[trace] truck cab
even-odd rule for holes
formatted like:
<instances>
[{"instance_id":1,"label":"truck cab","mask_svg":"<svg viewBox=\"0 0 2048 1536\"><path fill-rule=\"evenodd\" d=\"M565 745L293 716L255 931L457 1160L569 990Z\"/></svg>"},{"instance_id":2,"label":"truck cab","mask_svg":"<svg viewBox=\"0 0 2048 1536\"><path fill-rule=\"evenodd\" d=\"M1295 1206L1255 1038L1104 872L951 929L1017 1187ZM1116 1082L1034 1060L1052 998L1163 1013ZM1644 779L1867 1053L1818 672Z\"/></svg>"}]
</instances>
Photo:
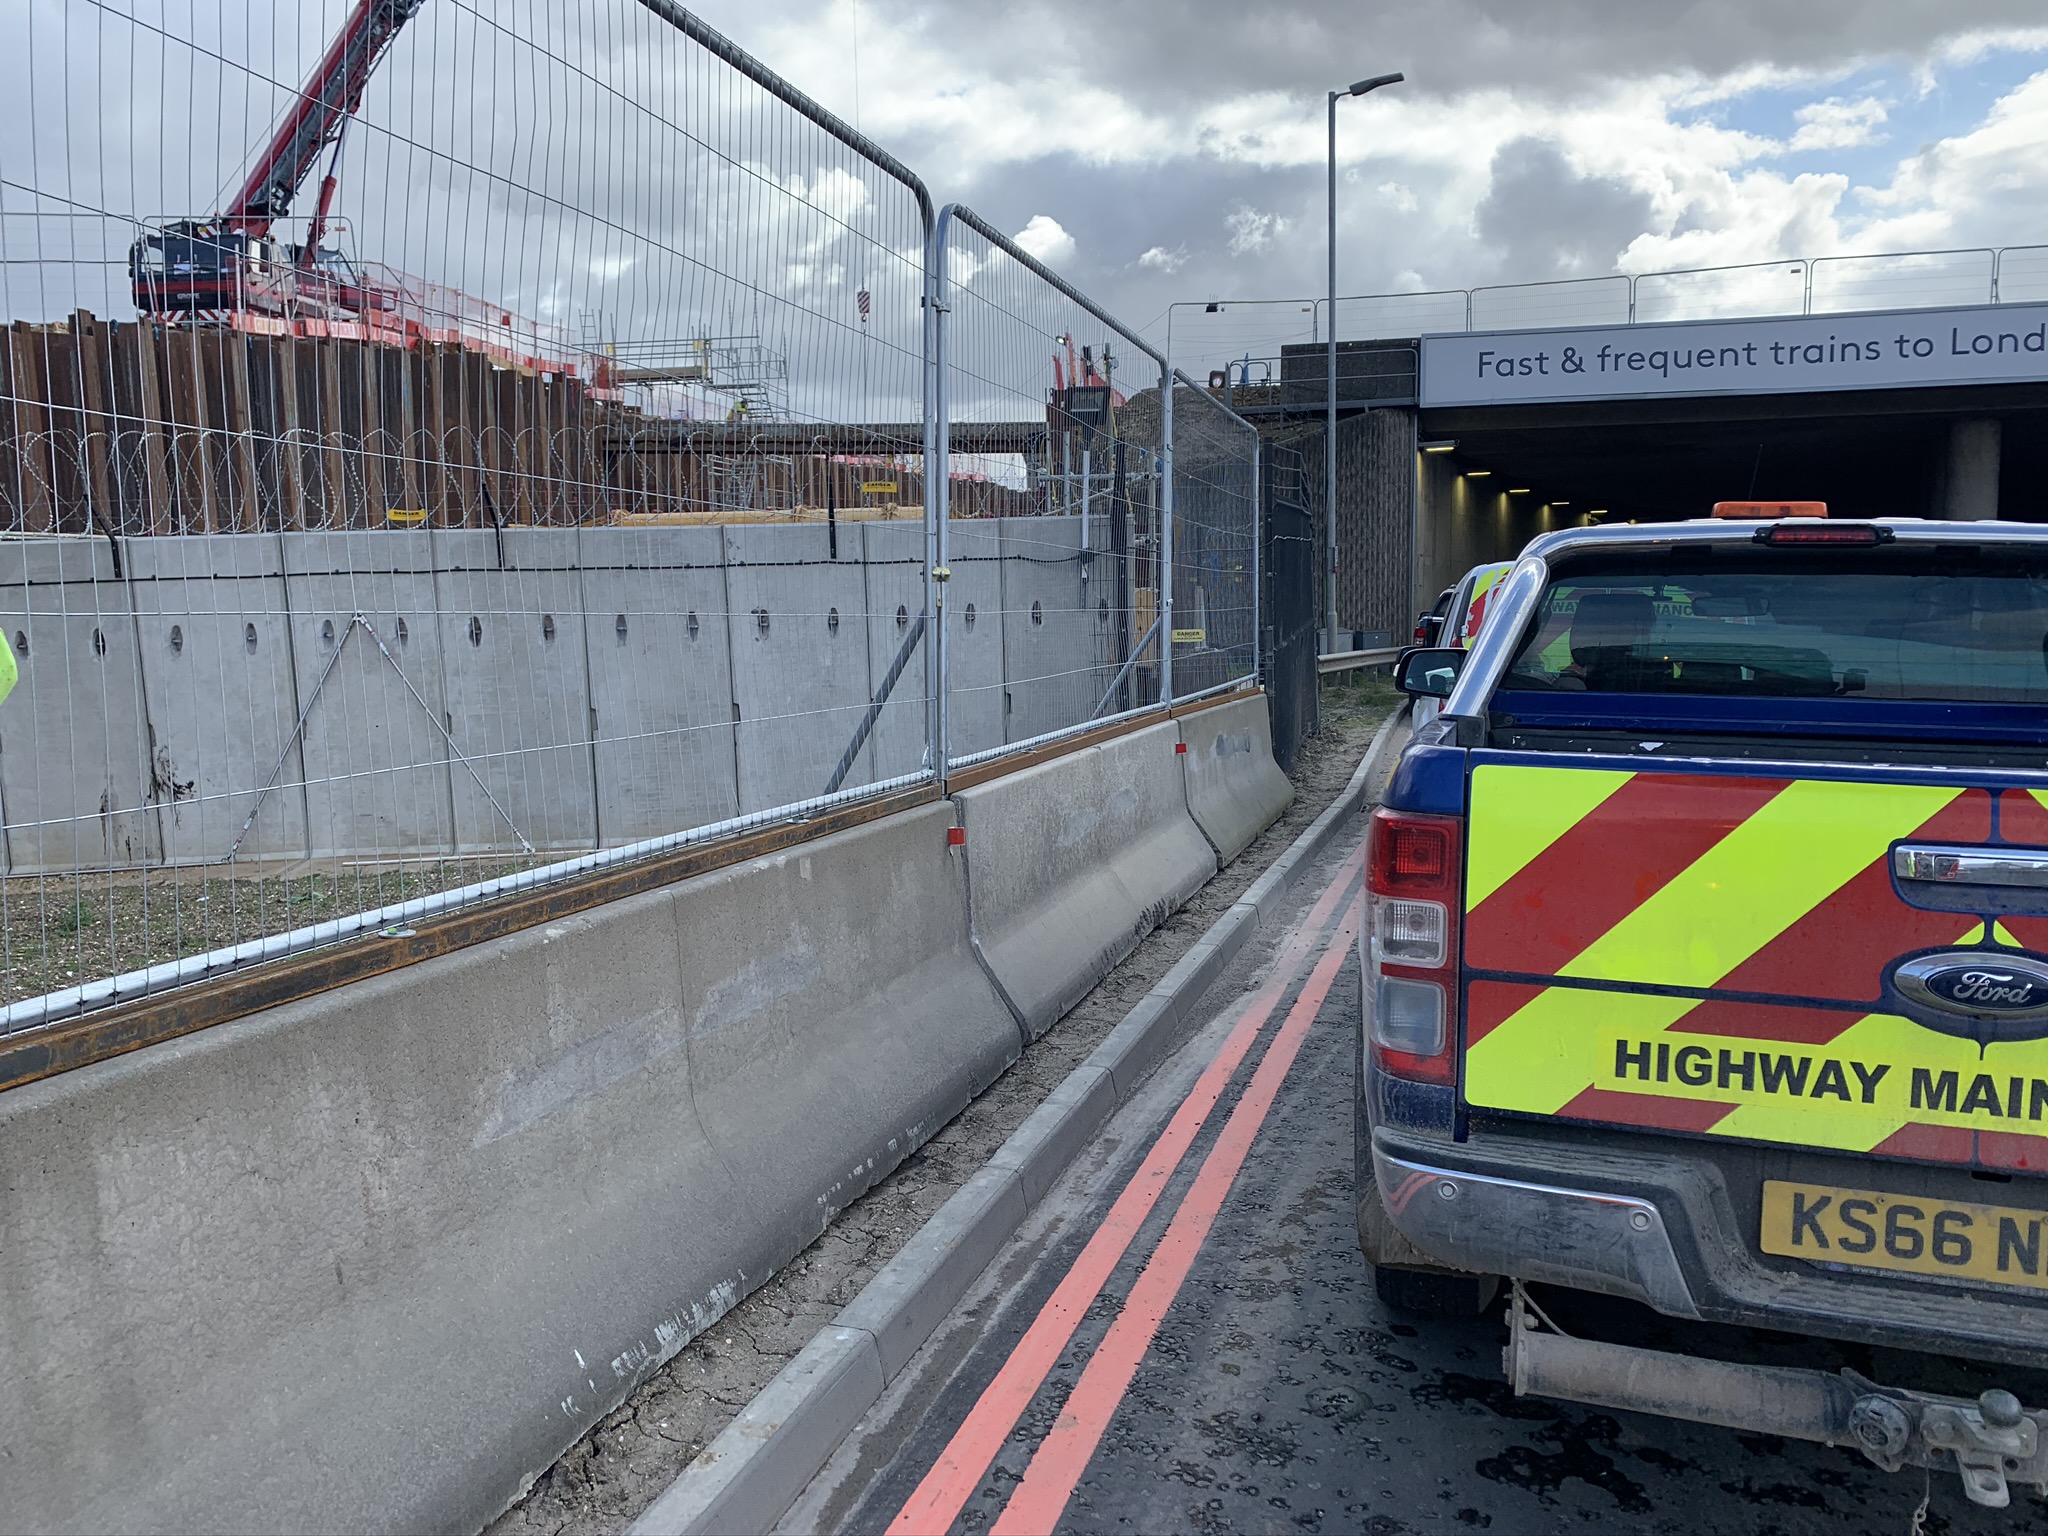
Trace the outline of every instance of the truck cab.
<instances>
[{"instance_id":1,"label":"truck cab","mask_svg":"<svg viewBox=\"0 0 2048 1536\"><path fill-rule=\"evenodd\" d=\"M1882 1465L1946 1468L1978 1503L2004 1505L2013 1482L2048 1491L2048 1407L2000 1387L1969 1401L1841 1371L1747 1365L1565 1336L1545 1323L1528 1283L1629 1298L1667 1315L2040 1369L2048 1359L2048 526L1838 519L1815 507L1731 507L1710 521L1561 531L1535 540L1491 594L1492 610L1472 649L1413 649L1399 668L1404 690L1443 701L1403 754L1369 837L1358 1084L1358 1231L1384 1299L1416 1310L1472 1311L1509 1294L1506 1370L1515 1390L1842 1445Z\"/></svg>"}]
</instances>

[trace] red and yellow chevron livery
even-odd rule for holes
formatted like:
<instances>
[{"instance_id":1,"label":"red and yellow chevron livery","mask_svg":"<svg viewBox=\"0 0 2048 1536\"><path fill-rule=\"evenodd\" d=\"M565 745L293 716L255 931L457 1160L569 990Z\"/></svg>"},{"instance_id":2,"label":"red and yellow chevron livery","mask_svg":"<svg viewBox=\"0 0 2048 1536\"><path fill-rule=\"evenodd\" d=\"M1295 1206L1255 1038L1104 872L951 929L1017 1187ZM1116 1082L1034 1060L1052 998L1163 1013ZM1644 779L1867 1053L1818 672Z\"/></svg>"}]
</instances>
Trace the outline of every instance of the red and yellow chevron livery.
<instances>
[{"instance_id":1,"label":"red and yellow chevron livery","mask_svg":"<svg viewBox=\"0 0 2048 1536\"><path fill-rule=\"evenodd\" d=\"M1465 909L1464 1098L1476 1107L1586 1121L2009 1169L2048 1170L2048 1038L1980 1041L1917 1023L1887 1002L1887 968L1916 950L1973 949L1987 958L2048 951L2048 892L1986 904L1990 911L1931 910L1908 899L1893 876L1892 850L1902 842L2048 850L2048 792L1900 779L1878 782L1482 762L1472 771Z\"/></svg>"}]
</instances>

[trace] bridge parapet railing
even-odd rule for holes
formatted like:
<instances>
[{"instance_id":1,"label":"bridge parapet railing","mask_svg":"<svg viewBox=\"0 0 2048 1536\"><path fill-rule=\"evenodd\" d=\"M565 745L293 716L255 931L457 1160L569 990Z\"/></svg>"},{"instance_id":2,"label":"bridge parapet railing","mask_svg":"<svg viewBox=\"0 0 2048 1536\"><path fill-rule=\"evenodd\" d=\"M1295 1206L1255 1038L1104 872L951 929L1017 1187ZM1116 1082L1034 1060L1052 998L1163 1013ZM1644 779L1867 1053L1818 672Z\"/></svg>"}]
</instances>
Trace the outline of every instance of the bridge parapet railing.
<instances>
[{"instance_id":1,"label":"bridge parapet railing","mask_svg":"<svg viewBox=\"0 0 2048 1536\"><path fill-rule=\"evenodd\" d=\"M1334 307L1339 341L1401 338L1464 331L1511 330L2048 302L2048 246L2010 247L1792 257L1757 262L1442 290L1339 296ZM1329 300L1305 299L1225 299L1172 306L1167 321L1167 347L1175 365L1199 376L1234 365L1233 383L1248 374L1256 384L1258 363L1280 356L1284 347L1328 340Z\"/></svg>"}]
</instances>

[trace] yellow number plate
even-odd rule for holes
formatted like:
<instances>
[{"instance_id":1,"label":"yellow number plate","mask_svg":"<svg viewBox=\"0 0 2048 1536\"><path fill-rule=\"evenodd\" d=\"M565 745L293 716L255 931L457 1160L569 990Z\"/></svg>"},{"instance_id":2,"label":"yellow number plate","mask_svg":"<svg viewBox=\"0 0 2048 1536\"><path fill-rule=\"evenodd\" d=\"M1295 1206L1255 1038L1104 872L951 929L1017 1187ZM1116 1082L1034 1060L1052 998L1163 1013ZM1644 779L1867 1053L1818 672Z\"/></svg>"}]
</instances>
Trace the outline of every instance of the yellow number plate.
<instances>
[{"instance_id":1,"label":"yellow number plate","mask_svg":"<svg viewBox=\"0 0 2048 1536\"><path fill-rule=\"evenodd\" d=\"M2048 1212L1768 1180L1763 1187L1761 1247L1767 1253L1882 1270L2048 1290Z\"/></svg>"}]
</instances>

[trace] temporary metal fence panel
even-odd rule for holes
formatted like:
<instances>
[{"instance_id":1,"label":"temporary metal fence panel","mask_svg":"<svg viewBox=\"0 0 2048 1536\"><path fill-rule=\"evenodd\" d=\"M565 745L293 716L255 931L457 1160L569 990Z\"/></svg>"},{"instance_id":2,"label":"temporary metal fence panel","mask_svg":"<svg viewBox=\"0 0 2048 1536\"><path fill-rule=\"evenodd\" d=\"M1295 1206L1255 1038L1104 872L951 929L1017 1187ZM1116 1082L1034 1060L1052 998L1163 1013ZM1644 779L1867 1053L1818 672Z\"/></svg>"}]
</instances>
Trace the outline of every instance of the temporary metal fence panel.
<instances>
[{"instance_id":1,"label":"temporary metal fence panel","mask_svg":"<svg viewBox=\"0 0 2048 1536\"><path fill-rule=\"evenodd\" d=\"M934 265L941 278L940 397L953 449L943 483L949 515L941 525L947 571L943 649L950 680L945 711L950 760L958 764L1160 704L1172 696L1159 595L1161 570L1172 568L1172 485L1165 469L1172 428L1163 357L972 211L955 205L940 213ZM977 430L1011 434L1011 452L967 454L957 448Z\"/></svg>"},{"instance_id":2,"label":"temporary metal fence panel","mask_svg":"<svg viewBox=\"0 0 2048 1536\"><path fill-rule=\"evenodd\" d=\"M1832 256L1816 258L1810 263L1811 283L1810 313L1827 313L1985 304L1995 297L1996 251L1983 249L1868 256Z\"/></svg>"},{"instance_id":3,"label":"temporary metal fence panel","mask_svg":"<svg viewBox=\"0 0 2048 1536\"><path fill-rule=\"evenodd\" d=\"M0 708L0 1030L13 1030L430 909L584 871L607 850L651 851L934 776L929 475L928 196L905 168L667 0L604 0L569 8L517 0L505 7L387 5L399 27L349 119L288 168L269 207L223 208L219 189L251 174L251 151L297 111L342 7L249 7L247 29L146 22L109 8L38 8L7 66L42 126L35 154L11 163L0 211L9 329L0 356L0 617L21 680ZM1116 659L1094 614L1047 591L1030 636L1045 653L1087 657L1077 700ZM1007 562L1086 564L1069 514L972 547L1000 592ZM148 78L149 112L110 118L91 106ZM339 195L312 250L316 185L335 172ZM1003 655L975 653L977 688L1001 692Z\"/></svg>"},{"instance_id":4,"label":"temporary metal fence panel","mask_svg":"<svg viewBox=\"0 0 2048 1536\"><path fill-rule=\"evenodd\" d=\"M1553 282L1489 286L1471 290L1468 329L1481 330L1627 323L1630 317L1631 280L1619 275Z\"/></svg>"},{"instance_id":5,"label":"temporary metal fence panel","mask_svg":"<svg viewBox=\"0 0 2048 1536\"><path fill-rule=\"evenodd\" d=\"M1260 609L1258 529L1260 438L1252 424L1228 410L1183 373L1173 394L1171 617L1172 684L1176 697L1189 697L1256 678Z\"/></svg>"},{"instance_id":6,"label":"temporary metal fence panel","mask_svg":"<svg viewBox=\"0 0 2048 1536\"><path fill-rule=\"evenodd\" d=\"M1997 269L1997 301L2003 303L2034 303L2048 301L2048 246L2008 247L1998 252Z\"/></svg>"},{"instance_id":7,"label":"temporary metal fence panel","mask_svg":"<svg viewBox=\"0 0 2048 1536\"><path fill-rule=\"evenodd\" d=\"M1167 311L1166 352L1172 364L1204 379L1212 371L1231 370L1231 385L1264 383L1269 370L1261 361L1278 358L1283 347L1322 340L1326 300L1312 297L1297 298L1193 301L1171 304ZM1248 378L1243 364L1251 364Z\"/></svg>"},{"instance_id":8,"label":"temporary metal fence panel","mask_svg":"<svg viewBox=\"0 0 2048 1536\"><path fill-rule=\"evenodd\" d=\"M1634 319L1640 322L1670 322L1742 316L1798 315L1805 312L1808 288L1808 264L1803 261L1780 261L1704 270L1645 273L1634 277Z\"/></svg>"},{"instance_id":9,"label":"temporary metal fence panel","mask_svg":"<svg viewBox=\"0 0 2048 1536\"><path fill-rule=\"evenodd\" d=\"M1336 304L1336 333L1340 340L1379 340L1407 338L1440 331L1456 331L1468 328L1471 296L1465 289L1366 296L1339 297Z\"/></svg>"}]
</instances>

